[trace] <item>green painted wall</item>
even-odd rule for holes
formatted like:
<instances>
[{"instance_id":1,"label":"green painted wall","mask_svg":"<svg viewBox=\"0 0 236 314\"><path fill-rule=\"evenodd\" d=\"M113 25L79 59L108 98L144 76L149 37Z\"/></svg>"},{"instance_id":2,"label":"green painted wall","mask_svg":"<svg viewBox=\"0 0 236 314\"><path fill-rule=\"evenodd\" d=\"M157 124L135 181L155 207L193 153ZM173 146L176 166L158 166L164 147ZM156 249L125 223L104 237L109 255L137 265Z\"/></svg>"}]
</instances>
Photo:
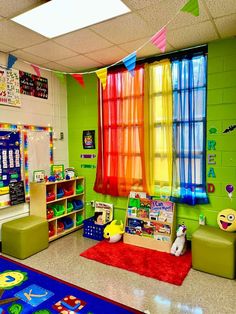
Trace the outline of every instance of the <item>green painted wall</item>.
<instances>
[{"instance_id":1,"label":"green painted wall","mask_svg":"<svg viewBox=\"0 0 236 314\"><path fill-rule=\"evenodd\" d=\"M236 128L232 133L223 134L224 129L236 123L236 38L217 41L208 44L208 88L207 111L207 139L206 144L210 140L216 141L215 150L207 150L207 154L216 154L216 164L212 165L207 165L207 175L211 166L214 170L216 178L207 177L207 182L215 185L215 193L209 193L210 204L204 205L200 205L193 207L185 205L177 205L177 222L180 223L184 222L188 228L188 238L191 238L191 234L198 226L199 213L203 213L206 217L206 224L213 226L217 226L216 219L218 212L225 208L232 208L236 209ZM86 182L87 217L93 216L93 210L90 205L91 200L110 202L114 204L115 210L115 219L124 219L127 200L124 198L115 198L98 194L93 191L93 185L96 174L96 169L88 168L81 168L81 164L87 164L96 165L97 158L91 159L81 159L79 154L94 153L97 155L97 118L98 93L97 80L96 75L84 75L85 87L81 87L71 76L67 81L68 95L68 116L69 138L69 158L70 166L74 166L78 171L79 175L85 176ZM83 130L96 130L96 149L92 150L84 150L82 143L82 134ZM233 184L235 187L232 200L230 200L225 190L226 184ZM213 127L217 129L217 133L210 134L209 130Z\"/></svg>"}]
</instances>

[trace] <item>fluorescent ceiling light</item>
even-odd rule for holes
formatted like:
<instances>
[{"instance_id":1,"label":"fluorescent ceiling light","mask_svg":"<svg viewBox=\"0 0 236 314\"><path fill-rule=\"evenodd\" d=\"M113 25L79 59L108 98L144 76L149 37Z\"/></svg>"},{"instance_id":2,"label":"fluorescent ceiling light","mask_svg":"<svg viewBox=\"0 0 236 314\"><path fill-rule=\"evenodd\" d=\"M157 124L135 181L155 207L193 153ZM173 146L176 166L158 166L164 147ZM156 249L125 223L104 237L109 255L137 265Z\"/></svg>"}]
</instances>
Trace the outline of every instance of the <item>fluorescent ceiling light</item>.
<instances>
[{"instance_id":1,"label":"fluorescent ceiling light","mask_svg":"<svg viewBox=\"0 0 236 314\"><path fill-rule=\"evenodd\" d=\"M131 10L120 0L52 0L29 11L15 17L12 20L46 37L51 38L77 30L112 18L129 12Z\"/></svg>"}]
</instances>

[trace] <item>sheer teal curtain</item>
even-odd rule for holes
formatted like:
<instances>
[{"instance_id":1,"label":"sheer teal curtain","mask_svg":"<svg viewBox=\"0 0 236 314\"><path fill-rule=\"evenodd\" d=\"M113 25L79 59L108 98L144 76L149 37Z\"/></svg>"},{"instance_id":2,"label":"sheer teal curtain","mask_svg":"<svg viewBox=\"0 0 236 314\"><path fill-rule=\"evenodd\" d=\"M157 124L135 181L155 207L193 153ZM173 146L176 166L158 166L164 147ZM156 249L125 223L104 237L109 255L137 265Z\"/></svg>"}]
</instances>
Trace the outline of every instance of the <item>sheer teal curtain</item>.
<instances>
[{"instance_id":1,"label":"sheer teal curtain","mask_svg":"<svg viewBox=\"0 0 236 314\"><path fill-rule=\"evenodd\" d=\"M172 194L171 201L185 203L191 205L207 203L208 199L206 194L205 145L206 111L206 69L207 61L205 55L189 58L185 58L181 60L173 60L172 65L173 101L173 179Z\"/></svg>"}]
</instances>

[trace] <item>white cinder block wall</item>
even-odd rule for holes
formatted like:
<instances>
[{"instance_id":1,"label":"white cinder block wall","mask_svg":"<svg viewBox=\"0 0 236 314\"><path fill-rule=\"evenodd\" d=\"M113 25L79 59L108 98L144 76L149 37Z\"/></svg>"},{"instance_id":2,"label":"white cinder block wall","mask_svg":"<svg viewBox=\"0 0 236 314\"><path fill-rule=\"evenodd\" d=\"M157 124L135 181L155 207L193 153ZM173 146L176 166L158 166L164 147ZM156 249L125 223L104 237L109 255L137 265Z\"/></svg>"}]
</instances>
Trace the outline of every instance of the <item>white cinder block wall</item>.
<instances>
[{"instance_id":1,"label":"white cinder block wall","mask_svg":"<svg viewBox=\"0 0 236 314\"><path fill-rule=\"evenodd\" d=\"M21 108L0 105L0 123L6 123L41 126L52 126L56 136L59 137L60 132L64 132L64 139L54 141L54 148L53 152L55 164L63 164L68 168L68 136L67 113L67 101L66 78L64 84L50 71L40 69L41 76L48 79L48 99L43 99L31 96L21 95ZM26 203L15 206L11 206L6 208L0 208L0 231L1 229L1 224L7 221L25 216L29 214L29 204ZM35 74L33 68L28 64L17 60L13 67L14 69L21 70L30 73ZM7 63L8 55L0 52L0 65L6 65ZM0 233L0 240L1 238L1 231Z\"/></svg>"}]
</instances>

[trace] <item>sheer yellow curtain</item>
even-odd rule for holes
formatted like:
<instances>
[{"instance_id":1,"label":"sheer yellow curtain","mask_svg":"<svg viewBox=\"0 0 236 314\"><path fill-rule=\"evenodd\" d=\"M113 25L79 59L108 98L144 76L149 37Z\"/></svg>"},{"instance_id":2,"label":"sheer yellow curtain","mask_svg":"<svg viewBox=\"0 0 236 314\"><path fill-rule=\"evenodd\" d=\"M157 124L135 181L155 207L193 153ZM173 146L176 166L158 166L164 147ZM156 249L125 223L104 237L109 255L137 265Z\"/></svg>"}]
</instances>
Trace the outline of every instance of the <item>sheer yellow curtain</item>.
<instances>
[{"instance_id":1,"label":"sheer yellow curtain","mask_svg":"<svg viewBox=\"0 0 236 314\"><path fill-rule=\"evenodd\" d=\"M159 197L166 197L170 196L172 183L172 142L173 138L172 123L172 100L171 65L169 60L166 59L161 61L145 65L145 104L144 108L145 130L145 159L148 193Z\"/></svg>"}]
</instances>

